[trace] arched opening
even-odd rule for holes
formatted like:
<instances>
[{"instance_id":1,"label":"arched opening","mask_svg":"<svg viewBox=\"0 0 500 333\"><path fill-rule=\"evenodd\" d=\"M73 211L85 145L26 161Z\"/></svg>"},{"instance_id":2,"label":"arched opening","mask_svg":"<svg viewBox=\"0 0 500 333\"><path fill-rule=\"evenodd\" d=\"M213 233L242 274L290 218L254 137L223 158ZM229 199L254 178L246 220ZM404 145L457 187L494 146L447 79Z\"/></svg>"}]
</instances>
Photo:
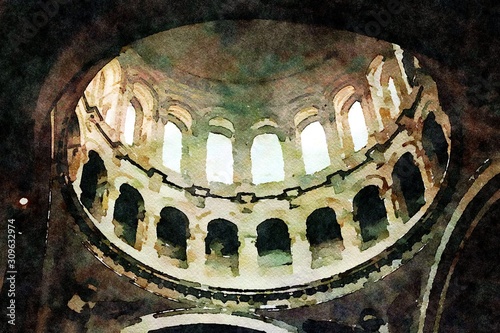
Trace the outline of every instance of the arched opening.
<instances>
[{"instance_id":1,"label":"arched opening","mask_svg":"<svg viewBox=\"0 0 500 333\"><path fill-rule=\"evenodd\" d=\"M238 227L233 223L223 219L217 219L210 222L207 227L208 234L205 240L205 251L207 255L213 253L220 256L224 256L237 255L240 243L238 239Z\"/></svg>"},{"instance_id":2,"label":"arched opening","mask_svg":"<svg viewBox=\"0 0 500 333\"><path fill-rule=\"evenodd\" d=\"M209 133L207 141L206 173L207 179L210 182L219 182L227 184L233 184L233 160L232 143L231 139L221 134L213 133Z\"/></svg>"},{"instance_id":3,"label":"arched opening","mask_svg":"<svg viewBox=\"0 0 500 333\"><path fill-rule=\"evenodd\" d=\"M302 155L306 173L309 174L322 170L330 165L330 160L325 132L323 127L317 120L305 127L301 133L301 141Z\"/></svg>"},{"instance_id":4,"label":"arched opening","mask_svg":"<svg viewBox=\"0 0 500 333\"><path fill-rule=\"evenodd\" d=\"M136 121L137 114L135 109L133 105L130 103L127 108L126 111L124 129L123 133L124 137L125 144L129 145L130 146L134 144Z\"/></svg>"},{"instance_id":5,"label":"arched opening","mask_svg":"<svg viewBox=\"0 0 500 333\"><path fill-rule=\"evenodd\" d=\"M292 263L291 252L291 242L290 237L286 223L279 219L274 218L266 220L257 226L257 238L256 245L259 257L259 263L264 266L275 266L291 264Z\"/></svg>"},{"instance_id":6,"label":"arched opening","mask_svg":"<svg viewBox=\"0 0 500 333\"><path fill-rule=\"evenodd\" d=\"M120 89L120 85L122 81L122 69L118 59L114 59L104 66L85 91L85 95L91 105L92 106L96 106L104 117L105 122L112 127L115 127L115 122L117 118L117 112L121 94Z\"/></svg>"},{"instance_id":7,"label":"arched opening","mask_svg":"<svg viewBox=\"0 0 500 333\"><path fill-rule=\"evenodd\" d=\"M374 111L370 118L370 129L380 131L384 129L384 118L389 116L390 112L386 103L386 89L385 85L387 81L385 80L387 74L384 70L384 66L386 66L388 59L382 55L378 54L371 62L368 67L368 70L366 74L366 79L368 84Z\"/></svg>"},{"instance_id":8,"label":"arched opening","mask_svg":"<svg viewBox=\"0 0 500 333\"><path fill-rule=\"evenodd\" d=\"M317 209L311 213L308 217L306 221L306 235L309 242L312 246L316 246L329 241L337 239L342 241L340 226L337 222L336 215L334 210L328 207L326 207Z\"/></svg>"},{"instance_id":9,"label":"arched opening","mask_svg":"<svg viewBox=\"0 0 500 333\"><path fill-rule=\"evenodd\" d=\"M163 165L170 169L180 173L181 171L182 147L182 133L178 126L173 123L169 121L166 124L164 128L164 135L163 142L162 157Z\"/></svg>"},{"instance_id":10,"label":"arched opening","mask_svg":"<svg viewBox=\"0 0 500 333\"><path fill-rule=\"evenodd\" d=\"M284 171L284 163L282 149L277 135L273 134L262 134L255 137L251 149L252 175L254 184L258 184L277 181L283 181L285 176Z\"/></svg>"},{"instance_id":11,"label":"arched opening","mask_svg":"<svg viewBox=\"0 0 500 333\"><path fill-rule=\"evenodd\" d=\"M120 194L115 203L113 218L113 222L115 226L114 231L118 237L131 246L136 246L136 237L139 220L144 220L145 216L144 200L139 192L131 186L127 184L120 185Z\"/></svg>"},{"instance_id":12,"label":"arched opening","mask_svg":"<svg viewBox=\"0 0 500 333\"><path fill-rule=\"evenodd\" d=\"M353 86L346 86L339 90L335 95L333 99L333 103L335 111L335 120L337 127L338 137L341 147L346 148L347 144L344 138L348 135L349 129L349 124L346 116L347 110L345 106L349 99L355 94L356 90Z\"/></svg>"},{"instance_id":13,"label":"arched opening","mask_svg":"<svg viewBox=\"0 0 500 333\"><path fill-rule=\"evenodd\" d=\"M329 264L334 260L341 259L340 251L343 250L342 238L340 226L337 222L335 211L328 207L327 207L317 209L310 214L306 220L306 236L310 244L310 248L312 255L312 268L320 267Z\"/></svg>"},{"instance_id":14,"label":"arched opening","mask_svg":"<svg viewBox=\"0 0 500 333\"><path fill-rule=\"evenodd\" d=\"M107 171L103 161L97 152L91 150L88 155L89 157L88 162L84 164L80 184L81 193L80 200L85 207L97 218L103 215L102 208L102 201L107 189Z\"/></svg>"},{"instance_id":15,"label":"arched opening","mask_svg":"<svg viewBox=\"0 0 500 333\"><path fill-rule=\"evenodd\" d=\"M208 333L264 333L264 331L247 328L230 325L216 324L190 324L186 325L182 325L160 329L152 331L149 331L149 333L195 333L199 332Z\"/></svg>"},{"instance_id":16,"label":"arched opening","mask_svg":"<svg viewBox=\"0 0 500 333\"><path fill-rule=\"evenodd\" d=\"M348 121L352 139L354 146L354 150L358 151L367 145L368 141L368 132L364 114L362 108L361 104L358 100L352 104L349 110L348 115Z\"/></svg>"},{"instance_id":17,"label":"arched opening","mask_svg":"<svg viewBox=\"0 0 500 333\"><path fill-rule=\"evenodd\" d=\"M417 69L416 62L418 61L414 56L411 51L405 50L403 52L402 64L403 62L404 71L406 75L408 82L411 87L418 85L419 84L415 82L417 74Z\"/></svg>"},{"instance_id":18,"label":"arched opening","mask_svg":"<svg viewBox=\"0 0 500 333\"><path fill-rule=\"evenodd\" d=\"M220 273L220 268L229 268L234 275L238 274L238 251L240 244L238 237L238 227L233 223L224 219L217 219L208 223L207 230L207 236L205 240L205 252L207 255L207 265L216 268Z\"/></svg>"},{"instance_id":19,"label":"arched opening","mask_svg":"<svg viewBox=\"0 0 500 333\"><path fill-rule=\"evenodd\" d=\"M416 164L411 153L405 153L398 161L395 165L392 175L393 183L393 195L399 204L399 208L395 210L397 216L403 219L404 223L414 216L425 203L424 195L425 189L419 168Z\"/></svg>"},{"instance_id":20,"label":"arched opening","mask_svg":"<svg viewBox=\"0 0 500 333\"><path fill-rule=\"evenodd\" d=\"M160 219L156 227L157 241L155 248L157 249L159 255L167 255L172 258L185 261L187 257L186 254L187 240L190 236L189 229L189 220L185 214L179 210L173 207L164 207L160 213Z\"/></svg>"},{"instance_id":21,"label":"arched opening","mask_svg":"<svg viewBox=\"0 0 500 333\"><path fill-rule=\"evenodd\" d=\"M368 242L379 238L386 233L388 221L387 218L387 214L383 200L379 194L379 188L374 185L370 185L359 191L353 200L353 208L354 206L353 215L354 221L358 221L363 242Z\"/></svg>"},{"instance_id":22,"label":"arched opening","mask_svg":"<svg viewBox=\"0 0 500 333\"><path fill-rule=\"evenodd\" d=\"M427 155L431 161L437 160L438 164L443 172L446 167L448 160L448 144L446 140L445 135L441 126L436 122L436 118L433 112L430 112L424 121L422 133L422 141L423 147Z\"/></svg>"},{"instance_id":23,"label":"arched opening","mask_svg":"<svg viewBox=\"0 0 500 333\"><path fill-rule=\"evenodd\" d=\"M157 105L158 98L157 94L153 88L152 88L150 83L144 81L140 82L135 82L132 89L134 97L131 101L135 101L140 106L141 112L145 118L153 118L153 110L157 110L158 106Z\"/></svg>"}]
</instances>

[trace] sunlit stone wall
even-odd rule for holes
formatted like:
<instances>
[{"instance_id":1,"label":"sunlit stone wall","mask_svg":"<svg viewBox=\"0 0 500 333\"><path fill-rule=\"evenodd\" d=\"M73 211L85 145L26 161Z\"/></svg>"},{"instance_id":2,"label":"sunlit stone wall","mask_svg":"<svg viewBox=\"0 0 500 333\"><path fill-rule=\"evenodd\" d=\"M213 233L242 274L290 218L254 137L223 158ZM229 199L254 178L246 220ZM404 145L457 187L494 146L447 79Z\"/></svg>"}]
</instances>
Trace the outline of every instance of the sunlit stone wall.
<instances>
[{"instance_id":1,"label":"sunlit stone wall","mask_svg":"<svg viewBox=\"0 0 500 333\"><path fill-rule=\"evenodd\" d=\"M350 33L335 32L334 46L351 41L356 54L346 52L322 58L306 70L258 81L237 82L193 75L172 65L166 69L147 61L141 53L148 44L131 47L104 67L89 84L75 111L79 130L68 134L69 180L79 201L91 222L111 244L139 262L186 285L192 284L251 294L320 283L365 263L392 246L418 224L434 200L446 172L450 143L450 125L439 105L437 89L433 80L420 71L417 58L404 59L405 53L396 45L373 40L368 41ZM304 300L285 300L295 295L276 297L273 304L295 304L326 300L343 293L326 288ZM145 287L152 288L151 282L143 282Z\"/></svg>"}]
</instances>

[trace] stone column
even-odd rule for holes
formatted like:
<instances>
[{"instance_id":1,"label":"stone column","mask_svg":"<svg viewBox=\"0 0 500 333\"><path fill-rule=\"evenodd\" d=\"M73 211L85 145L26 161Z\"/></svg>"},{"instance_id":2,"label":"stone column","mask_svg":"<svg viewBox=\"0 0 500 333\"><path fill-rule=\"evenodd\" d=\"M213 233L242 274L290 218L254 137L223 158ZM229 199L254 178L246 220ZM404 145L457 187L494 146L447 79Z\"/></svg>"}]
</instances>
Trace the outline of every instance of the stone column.
<instances>
[{"instance_id":1,"label":"stone column","mask_svg":"<svg viewBox=\"0 0 500 333\"><path fill-rule=\"evenodd\" d=\"M254 276L258 273L259 266L257 261L258 257L257 247L255 245L256 237L248 237L240 236L239 239L240 243L239 254L239 271L240 275L245 277Z\"/></svg>"},{"instance_id":2,"label":"stone column","mask_svg":"<svg viewBox=\"0 0 500 333\"><path fill-rule=\"evenodd\" d=\"M234 182L239 183L248 184L252 182L253 177L251 172L252 168L251 153L252 140L243 133L241 133L240 136L235 137L233 150L234 154Z\"/></svg>"},{"instance_id":3,"label":"stone column","mask_svg":"<svg viewBox=\"0 0 500 333\"><path fill-rule=\"evenodd\" d=\"M187 177L186 181L199 185L207 184L206 173L206 148L208 133L203 132L195 136L187 133L183 133L183 152L181 162L181 173Z\"/></svg>"},{"instance_id":4,"label":"stone column","mask_svg":"<svg viewBox=\"0 0 500 333\"><path fill-rule=\"evenodd\" d=\"M285 186L288 185L287 181L293 177L295 179L300 176L305 174L305 172L302 153L299 140L295 140L288 138L283 142L281 143L283 155L284 162L285 180Z\"/></svg>"},{"instance_id":5,"label":"stone column","mask_svg":"<svg viewBox=\"0 0 500 333\"><path fill-rule=\"evenodd\" d=\"M337 214L337 220L341 228L341 233L343 240L343 244L345 248L344 251L346 253L350 253L354 249L359 252L358 248L361 244L361 236L358 237L357 222L354 221L352 211L342 211Z\"/></svg>"},{"instance_id":6,"label":"stone column","mask_svg":"<svg viewBox=\"0 0 500 333\"><path fill-rule=\"evenodd\" d=\"M190 228L190 233L191 237L187 241L187 260L188 266L189 271L192 276L201 276L205 275L205 262L206 258L205 251L205 244L204 240L206 236L206 232L203 232L198 224L194 227Z\"/></svg>"},{"instance_id":7,"label":"stone column","mask_svg":"<svg viewBox=\"0 0 500 333\"><path fill-rule=\"evenodd\" d=\"M155 246L157 239L156 229L156 225L159 219L159 212L157 207L154 207L157 205L150 205L146 199L145 202L145 217L143 222L139 221L138 236L140 233L141 251L145 254L154 258L158 256ZM139 243L139 237L137 241Z\"/></svg>"},{"instance_id":8,"label":"stone column","mask_svg":"<svg viewBox=\"0 0 500 333\"><path fill-rule=\"evenodd\" d=\"M394 203L392 199L393 195L393 191L392 188L385 192L384 196L383 196L385 208L387 213L387 217L388 223L387 230L391 238L395 234L401 233L405 227L404 228L404 223L401 217L396 217L396 211L397 207L394 207ZM399 206L399 203L396 199L396 201Z\"/></svg>"},{"instance_id":9,"label":"stone column","mask_svg":"<svg viewBox=\"0 0 500 333\"><path fill-rule=\"evenodd\" d=\"M344 167L344 163L343 158L345 158L345 154L343 150L343 139L338 129L339 124L342 126L342 119L337 119L335 110L333 108L327 109L324 115L321 119L320 122L324 130L330 159L330 166L335 166L335 169L341 169ZM335 115L333 122L330 119L332 115Z\"/></svg>"},{"instance_id":10,"label":"stone column","mask_svg":"<svg viewBox=\"0 0 500 333\"><path fill-rule=\"evenodd\" d=\"M292 261L293 272L303 274L306 272L311 270L312 258L312 254L310 250L310 245L306 237L305 231L298 234L297 233L293 239L292 246Z\"/></svg>"},{"instance_id":11,"label":"stone column","mask_svg":"<svg viewBox=\"0 0 500 333\"><path fill-rule=\"evenodd\" d=\"M113 226L112 222L113 220L114 210L116 201L121 193L114 187L110 186L109 190L108 199L108 207L106 215L102 217L101 221L102 221L103 225L105 225L109 227L109 225Z\"/></svg>"}]
</instances>

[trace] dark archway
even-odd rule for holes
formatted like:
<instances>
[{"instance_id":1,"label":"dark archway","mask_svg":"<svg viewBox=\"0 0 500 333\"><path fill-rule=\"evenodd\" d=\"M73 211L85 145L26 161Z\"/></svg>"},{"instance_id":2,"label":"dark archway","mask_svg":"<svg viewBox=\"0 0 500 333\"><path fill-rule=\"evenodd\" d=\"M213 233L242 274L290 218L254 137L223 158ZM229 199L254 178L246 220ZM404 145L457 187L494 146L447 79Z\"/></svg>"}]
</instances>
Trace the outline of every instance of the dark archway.
<instances>
[{"instance_id":1,"label":"dark archway","mask_svg":"<svg viewBox=\"0 0 500 333\"><path fill-rule=\"evenodd\" d=\"M160 220L157 225L157 238L161 245L166 245L172 247L172 251L170 251L170 256L176 259L182 260L186 260L187 256L186 254L187 240L190 236L189 229L189 219L183 212L173 207L164 207L160 213Z\"/></svg>"},{"instance_id":2,"label":"dark archway","mask_svg":"<svg viewBox=\"0 0 500 333\"><path fill-rule=\"evenodd\" d=\"M416 214L425 203L424 193L426 192L419 168L416 164L411 153L405 153L397 162L394 167L392 174L393 186L393 194L399 203L399 208L396 212L396 216L401 217L404 222L408 221L412 216Z\"/></svg>"},{"instance_id":3,"label":"dark archway","mask_svg":"<svg viewBox=\"0 0 500 333\"><path fill-rule=\"evenodd\" d=\"M354 198L353 202L354 210L353 214L354 220L358 222L361 230L361 235L364 242L375 240L386 231L388 222L387 219L387 213L382 199L379 194L379 188L373 184L362 189Z\"/></svg>"},{"instance_id":4,"label":"dark archway","mask_svg":"<svg viewBox=\"0 0 500 333\"><path fill-rule=\"evenodd\" d=\"M343 239L341 233L340 226L337 222L336 215L334 210L328 207L326 207L317 209L311 213L308 217L306 221L306 236L311 246L315 246L325 242L331 241L336 239L341 240Z\"/></svg>"},{"instance_id":5,"label":"dark archway","mask_svg":"<svg viewBox=\"0 0 500 333\"><path fill-rule=\"evenodd\" d=\"M124 183L120 188L120 194L115 204L113 219L115 223L115 234L131 246L135 246L137 229L139 220L143 220L145 212L144 205L144 201L140 193L130 185Z\"/></svg>"},{"instance_id":6,"label":"dark archway","mask_svg":"<svg viewBox=\"0 0 500 333\"><path fill-rule=\"evenodd\" d=\"M215 254L221 256L229 256L238 255L238 251L240 243L238 239L238 227L233 223L223 219L217 219L210 222L207 227L208 234L205 240L205 254Z\"/></svg>"},{"instance_id":7,"label":"dark archway","mask_svg":"<svg viewBox=\"0 0 500 333\"><path fill-rule=\"evenodd\" d=\"M189 325L184 325L153 330L149 331L149 333L211 333L264 333L263 331L242 327L235 326L231 325L221 324L187 324Z\"/></svg>"},{"instance_id":8,"label":"dark archway","mask_svg":"<svg viewBox=\"0 0 500 333\"><path fill-rule=\"evenodd\" d=\"M81 191L80 199L83 205L88 209L96 208L95 205L102 203L102 198L107 185L107 171L103 161L97 152L91 150L88 155L90 160L83 166L82 175L80 185Z\"/></svg>"},{"instance_id":9,"label":"dark archway","mask_svg":"<svg viewBox=\"0 0 500 333\"><path fill-rule=\"evenodd\" d=\"M338 260L342 259L341 251L344 249L340 226L337 221L335 212L331 207L318 208L310 214L306 220L306 236L309 242L312 257L311 268L318 268L327 265L332 264L334 260Z\"/></svg>"},{"instance_id":10,"label":"dark archway","mask_svg":"<svg viewBox=\"0 0 500 333\"><path fill-rule=\"evenodd\" d=\"M435 115L431 111L428 115L424 121L422 133L422 141L423 147L427 155L431 161L437 158L438 165L444 170L446 167L448 160L448 144L445 137L442 127L436 121Z\"/></svg>"},{"instance_id":11,"label":"dark archway","mask_svg":"<svg viewBox=\"0 0 500 333\"><path fill-rule=\"evenodd\" d=\"M257 239L256 244L259 256L263 256L271 253L276 251L280 251L290 255L291 251L291 242L289 234L287 225L280 219L273 218L266 220L257 226Z\"/></svg>"}]
</instances>

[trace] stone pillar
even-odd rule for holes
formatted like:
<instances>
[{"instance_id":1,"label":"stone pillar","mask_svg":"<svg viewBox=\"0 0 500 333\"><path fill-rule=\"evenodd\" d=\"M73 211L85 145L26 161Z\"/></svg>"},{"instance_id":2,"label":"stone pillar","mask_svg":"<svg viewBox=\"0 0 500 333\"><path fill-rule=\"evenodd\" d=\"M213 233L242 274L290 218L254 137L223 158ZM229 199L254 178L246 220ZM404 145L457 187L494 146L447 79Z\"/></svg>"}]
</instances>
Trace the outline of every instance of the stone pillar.
<instances>
[{"instance_id":1,"label":"stone pillar","mask_svg":"<svg viewBox=\"0 0 500 333\"><path fill-rule=\"evenodd\" d=\"M348 253L359 252L359 247L361 244L361 237L358 237L358 230L356 230L357 222L354 222L352 212L343 211L337 214L337 220L341 228L341 236L342 234L344 248L343 255L344 258L349 257Z\"/></svg>"},{"instance_id":2,"label":"stone pillar","mask_svg":"<svg viewBox=\"0 0 500 333\"><path fill-rule=\"evenodd\" d=\"M288 138L283 142L281 143L283 155L284 162L285 180L285 186L288 185L287 181L293 177L295 179L305 174L305 172L302 153L299 140L293 140Z\"/></svg>"},{"instance_id":3,"label":"stone pillar","mask_svg":"<svg viewBox=\"0 0 500 333\"><path fill-rule=\"evenodd\" d=\"M233 150L234 154L234 179L235 183L247 184L251 183L253 179L252 174L251 148L253 141L242 132L243 136L235 137Z\"/></svg>"},{"instance_id":4,"label":"stone pillar","mask_svg":"<svg viewBox=\"0 0 500 333\"><path fill-rule=\"evenodd\" d=\"M408 81L407 75L404 68L403 61L403 51L399 45L393 44L394 51L395 55L401 75L401 80L403 83L405 88L408 95L412 93L412 89L413 90Z\"/></svg>"},{"instance_id":5,"label":"stone pillar","mask_svg":"<svg viewBox=\"0 0 500 333\"><path fill-rule=\"evenodd\" d=\"M399 205L399 201L393 201L393 192L392 188L385 192L384 196L383 196L385 208L387 213L387 217L388 223L387 230L390 237L397 234L402 233L405 228L403 220L399 217L396 216L396 211L398 208L393 205Z\"/></svg>"},{"instance_id":6,"label":"stone pillar","mask_svg":"<svg viewBox=\"0 0 500 333\"><path fill-rule=\"evenodd\" d=\"M205 275L205 262L206 258L205 251L205 244L204 240L206 236L206 232L203 232L198 224L194 227L190 228L190 233L191 237L187 241L187 260L189 271L192 276L201 276Z\"/></svg>"},{"instance_id":7,"label":"stone pillar","mask_svg":"<svg viewBox=\"0 0 500 333\"><path fill-rule=\"evenodd\" d=\"M258 273L259 266L257 261L258 257L257 247L255 246L256 242L256 237L244 237L240 236L239 239L240 243L239 254L239 271L240 275L245 277L254 276Z\"/></svg>"},{"instance_id":8,"label":"stone pillar","mask_svg":"<svg viewBox=\"0 0 500 333\"><path fill-rule=\"evenodd\" d=\"M183 152L181 162L181 173L187 182L203 186L207 184L206 173L206 149L208 134L204 132L198 134L198 137L187 133L183 133ZM196 170L196 174L192 172Z\"/></svg>"},{"instance_id":9,"label":"stone pillar","mask_svg":"<svg viewBox=\"0 0 500 333\"><path fill-rule=\"evenodd\" d=\"M145 200L145 206L146 210L145 217L143 222L139 224L140 228L142 224L142 230L138 230L138 236L141 232L141 252L145 252L149 255L159 255L156 251L155 246L157 240L156 225L159 219L159 217L155 214L156 210L153 206L152 208Z\"/></svg>"},{"instance_id":10,"label":"stone pillar","mask_svg":"<svg viewBox=\"0 0 500 333\"><path fill-rule=\"evenodd\" d=\"M306 237L305 231L302 233L298 234L293 238L292 245L292 260L293 272L303 274L306 272L311 270L312 260L312 254L310 250L310 245Z\"/></svg>"},{"instance_id":11,"label":"stone pillar","mask_svg":"<svg viewBox=\"0 0 500 333\"><path fill-rule=\"evenodd\" d=\"M321 124L325 132L326 139L330 160L330 166L335 166L335 169L342 169L344 165L343 160L344 157L342 145L343 145L343 139L338 131L337 125L336 121L342 121L339 119L335 119L332 123L328 117L326 117L330 114L325 114L325 118L321 119ZM331 110L331 114L335 114L335 110Z\"/></svg>"},{"instance_id":12,"label":"stone pillar","mask_svg":"<svg viewBox=\"0 0 500 333\"><path fill-rule=\"evenodd\" d=\"M146 150L148 151L148 155L150 164L162 170L163 164L163 142L165 126L160 118L157 122L153 119L151 124L151 128L149 140L146 144Z\"/></svg>"},{"instance_id":13,"label":"stone pillar","mask_svg":"<svg viewBox=\"0 0 500 333\"><path fill-rule=\"evenodd\" d=\"M120 192L114 187L110 186L109 190L108 199L108 207L106 215L102 217L101 222L108 227L111 225L113 229L114 228L112 223L113 219L115 204L115 203L118 198L120 194Z\"/></svg>"}]
</instances>

